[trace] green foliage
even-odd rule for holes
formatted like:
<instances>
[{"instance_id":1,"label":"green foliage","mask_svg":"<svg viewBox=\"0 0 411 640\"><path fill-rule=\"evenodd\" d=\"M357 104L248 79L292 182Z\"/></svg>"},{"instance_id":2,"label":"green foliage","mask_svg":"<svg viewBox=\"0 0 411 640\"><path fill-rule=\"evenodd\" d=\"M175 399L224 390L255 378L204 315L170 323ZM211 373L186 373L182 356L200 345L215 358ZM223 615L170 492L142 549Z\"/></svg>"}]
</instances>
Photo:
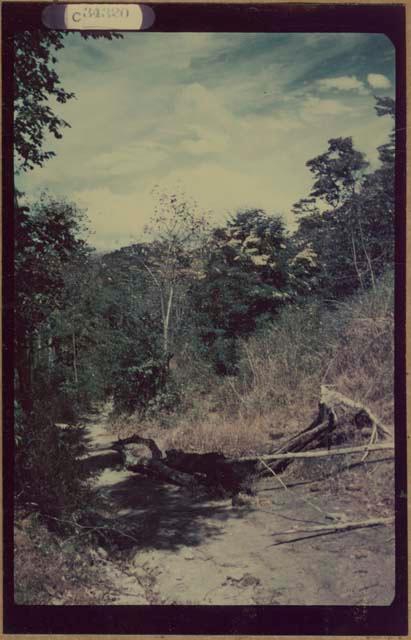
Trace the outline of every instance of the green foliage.
<instances>
[{"instance_id":1,"label":"green foliage","mask_svg":"<svg viewBox=\"0 0 411 640\"><path fill-rule=\"evenodd\" d=\"M62 130L70 125L63 119L55 114L49 104L51 98L62 104L75 97L74 93L67 91L62 87L56 70L57 52L63 48L66 34L61 31L46 29L17 31L14 42L15 61L14 106L14 143L18 170L26 171L42 165L56 154L52 151L44 150L44 143L48 133L58 139L62 137ZM82 38L97 37L111 38L123 36L116 34L106 33L104 34L81 34Z\"/></svg>"},{"instance_id":2,"label":"green foliage","mask_svg":"<svg viewBox=\"0 0 411 640\"><path fill-rule=\"evenodd\" d=\"M289 244L285 234L284 225L279 217L271 216L260 210L240 211L224 228L216 229L213 234L210 255L206 264L203 277L192 287L193 303L196 309L198 331L204 345L208 350L218 372L231 374L235 372L237 357L236 338L249 335L255 330L258 317L274 317L280 308L289 301L287 263L289 252Z\"/></svg>"},{"instance_id":3,"label":"green foliage","mask_svg":"<svg viewBox=\"0 0 411 640\"><path fill-rule=\"evenodd\" d=\"M45 361L48 369L55 358L55 346L51 341L51 327L52 314L65 309L66 301L65 280L68 269L76 264L85 264L90 253L83 238L84 232L84 213L73 204L64 200L57 200L44 193L39 201L29 206L16 206L15 217L15 260L14 264L15 300L15 351L17 378L16 393L23 409L28 415L31 411L33 399L33 381Z\"/></svg>"},{"instance_id":4,"label":"green foliage","mask_svg":"<svg viewBox=\"0 0 411 640\"><path fill-rule=\"evenodd\" d=\"M78 429L69 427L64 429L57 428L49 416L45 405L43 413L39 406L36 412L32 413L31 417L16 420L15 427L16 446L15 455L15 488L20 502L34 503L41 512L51 515L71 513L82 507L88 498L88 489L85 477L75 458L83 451L80 441L81 434Z\"/></svg>"},{"instance_id":5,"label":"green foliage","mask_svg":"<svg viewBox=\"0 0 411 640\"><path fill-rule=\"evenodd\" d=\"M172 383L168 369L168 361L161 358L156 359L152 358L140 364L126 366L126 363L121 363L117 378L114 384L113 395L115 410L119 412L132 413L136 411L143 417L148 415L153 416L157 412L168 412L174 409L179 403L179 396L177 388Z\"/></svg>"},{"instance_id":6,"label":"green foliage","mask_svg":"<svg viewBox=\"0 0 411 640\"><path fill-rule=\"evenodd\" d=\"M106 296L106 303L102 311L109 328L108 333L115 342L114 352L109 347L106 351L114 353L112 360L110 373L111 377L110 390L113 394L115 412L131 413L137 410L141 416L145 415L149 406L153 407L158 396L165 391L168 378L168 367L169 355L164 353L162 318L157 299L157 294L150 275L144 265L152 265L150 248L143 244L123 248L104 257L101 264L101 274L103 289Z\"/></svg>"},{"instance_id":7,"label":"green foliage","mask_svg":"<svg viewBox=\"0 0 411 640\"><path fill-rule=\"evenodd\" d=\"M364 154L354 149L352 138L338 138L329 140L327 152L311 160L306 163L315 178L310 196L324 201L335 208L345 202L348 197L354 193L365 170L369 164L365 159Z\"/></svg>"},{"instance_id":8,"label":"green foliage","mask_svg":"<svg viewBox=\"0 0 411 640\"><path fill-rule=\"evenodd\" d=\"M299 227L293 238L296 253L293 261L294 271L291 276L298 294L303 296L320 295L328 299L341 299L357 290L375 287L376 280L394 260L394 218L395 206L394 183L394 132L388 143L379 147L380 167L372 173L364 173L368 165L363 154L354 149L351 138L330 139L328 151L307 163L314 177L314 183L308 198L304 198L293 207L299 221ZM376 98L376 111L379 116L394 115L394 104L390 98ZM301 256L311 259L302 263Z\"/></svg>"},{"instance_id":9,"label":"green foliage","mask_svg":"<svg viewBox=\"0 0 411 640\"><path fill-rule=\"evenodd\" d=\"M65 103L75 95L62 88L57 74L53 66L57 61L55 55L57 51L63 47L64 34L54 30L31 30L18 33L15 39L15 93L14 97L15 119L14 130L15 150L23 170L31 169L36 165L41 165L55 154L42 149L46 133L50 132L56 138L62 138L61 129L69 124L54 114L48 103L49 98L53 97L60 103Z\"/></svg>"}]
</instances>

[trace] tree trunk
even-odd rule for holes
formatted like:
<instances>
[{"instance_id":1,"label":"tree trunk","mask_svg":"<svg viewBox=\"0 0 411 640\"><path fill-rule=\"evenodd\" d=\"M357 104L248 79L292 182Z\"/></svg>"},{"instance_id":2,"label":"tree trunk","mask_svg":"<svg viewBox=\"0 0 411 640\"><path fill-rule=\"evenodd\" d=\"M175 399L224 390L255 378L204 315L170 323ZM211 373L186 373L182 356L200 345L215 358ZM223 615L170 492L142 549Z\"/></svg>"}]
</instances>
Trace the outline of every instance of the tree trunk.
<instances>
[{"instance_id":1,"label":"tree trunk","mask_svg":"<svg viewBox=\"0 0 411 640\"><path fill-rule=\"evenodd\" d=\"M73 329L72 333L72 337L73 357L73 365L74 381L77 388L78 385L78 378L77 363L76 342L76 338L74 329Z\"/></svg>"},{"instance_id":2,"label":"tree trunk","mask_svg":"<svg viewBox=\"0 0 411 640\"><path fill-rule=\"evenodd\" d=\"M360 285L361 289L363 289L364 288L360 271L358 267L357 259L357 255L355 245L355 241L353 233L351 231L351 239L353 256L353 260L355 269Z\"/></svg>"},{"instance_id":3,"label":"tree trunk","mask_svg":"<svg viewBox=\"0 0 411 640\"><path fill-rule=\"evenodd\" d=\"M360 235L363 251L365 255L370 273L372 287L375 291L376 286L374 274L372 265L366 246L364 238L361 220L359 215L357 214L358 218L360 233Z\"/></svg>"},{"instance_id":4,"label":"tree trunk","mask_svg":"<svg viewBox=\"0 0 411 640\"><path fill-rule=\"evenodd\" d=\"M170 320L174 291L174 287L175 286L171 285L168 298L167 307L163 322L163 336L164 354L166 355L168 354L169 336L169 328Z\"/></svg>"}]
</instances>

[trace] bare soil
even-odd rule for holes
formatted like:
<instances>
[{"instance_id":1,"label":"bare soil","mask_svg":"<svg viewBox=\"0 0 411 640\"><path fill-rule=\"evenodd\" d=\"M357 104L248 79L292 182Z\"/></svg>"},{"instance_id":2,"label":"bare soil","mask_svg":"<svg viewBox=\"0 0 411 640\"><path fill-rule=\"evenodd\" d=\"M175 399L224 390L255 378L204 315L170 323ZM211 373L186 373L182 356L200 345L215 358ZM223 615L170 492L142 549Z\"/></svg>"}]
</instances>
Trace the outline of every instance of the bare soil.
<instances>
[{"instance_id":1,"label":"bare soil","mask_svg":"<svg viewBox=\"0 0 411 640\"><path fill-rule=\"evenodd\" d=\"M368 472L361 467L344 473L339 483L334 479L293 486L287 490L274 477L260 481L257 486L257 496L233 505L231 500L214 501L168 484L160 484L134 473L121 470L106 470L96 478L96 490L102 502L102 514L113 523L113 529L121 532L113 549L96 549L95 554L107 592L101 603L108 597L111 604L126 605L148 604L293 605L389 605L394 597L394 572L395 546L393 525L372 527L314 537L308 533L282 534L286 530L392 515L392 498L367 490ZM89 444L100 445L113 439L102 416L88 423ZM385 491L393 494L393 462L383 462L372 466L374 489L376 475L381 476ZM305 540L277 544L299 536L306 536ZM54 604L65 604L63 595Z\"/></svg>"}]
</instances>

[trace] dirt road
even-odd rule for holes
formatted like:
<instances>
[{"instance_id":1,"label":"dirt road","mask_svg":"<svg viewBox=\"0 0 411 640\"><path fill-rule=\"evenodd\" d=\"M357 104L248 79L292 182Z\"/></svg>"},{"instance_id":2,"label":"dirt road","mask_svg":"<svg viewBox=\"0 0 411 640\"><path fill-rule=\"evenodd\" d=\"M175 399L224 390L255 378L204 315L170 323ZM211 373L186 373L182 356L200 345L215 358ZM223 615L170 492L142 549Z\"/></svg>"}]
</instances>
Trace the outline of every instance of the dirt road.
<instances>
[{"instance_id":1,"label":"dirt road","mask_svg":"<svg viewBox=\"0 0 411 640\"><path fill-rule=\"evenodd\" d=\"M306 485L286 491L272 478L259 485L258 497L250 504L234 507L231 501L208 501L172 485L156 483L137 474L125 471L106 470L96 479L96 489L104 502L105 517L109 517L114 527L124 532L120 537L121 553L112 555L101 549L96 552L107 580L112 586L111 597L113 604L207 604L236 605L270 604L289 605L389 605L394 598L394 526L381 526L328 535L280 545L275 544L295 536L280 534L286 530L332 524L330 513L341 522L361 519L355 494L332 495L325 489L312 493ZM101 445L112 439L101 416L88 424L89 444Z\"/></svg>"}]
</instances>

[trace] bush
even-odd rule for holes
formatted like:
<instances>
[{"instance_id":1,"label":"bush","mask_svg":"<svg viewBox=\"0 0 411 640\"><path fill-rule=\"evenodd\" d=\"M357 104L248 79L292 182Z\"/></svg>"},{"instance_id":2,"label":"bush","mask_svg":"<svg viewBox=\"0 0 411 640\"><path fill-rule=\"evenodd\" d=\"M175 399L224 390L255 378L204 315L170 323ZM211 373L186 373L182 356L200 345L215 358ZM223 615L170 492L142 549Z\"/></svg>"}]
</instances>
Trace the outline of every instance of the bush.
<instances>
[{"instance_id":1,"label":"bush","mask_svg":"<svg viewBox=\"0 0 411 640\"><path fill-rule=\"evenodd\" d=\"M151 358L141 364L128 367L119 371L113 390L114 406L115 413L130 413L137 412L140 418L163 411L170 412L178 405L180 396L177 386L172 380L168 367L168 359L161 358L157 359Z\"/></svg>"},{"instance_id":2,"label":"bush","mask_svg":"<svg viewBox=\"0 0 411 640\"><path fill-rule=\"evenodd\" d=\"M52 534L37 515L18 510L15 514L14 545L14 594L16 605L87 605L110 604L113 598L111 594L112 588L99 564L97 555L82 538L65 540Z\"/></svg>"},{"instance_id":3,"label":"bush","mask_svg":"<svg viewBox=\"0 0 411 640\"><path fill-rule=\"evenodd\" d=\"M58 428L45 411L44 415L34 414L28 419L18 415L15 425L16 442L15 457L15 487L19 502L30 503L37 507L40 512L52 515L59 515L73 512L83 506L89 500L89 487L86 476L77 463L77 457L84 451L81 442L81 432L77 427Z\"/></svg>"},{"instance_id":4,"label":"bush","mask_svg":"<svg viewBox=\"0 0 411 640\"><path fill-rule=\"evenodd\" d=\"M320 303L285 309L276 322L247 341L242 342L242 354L236 386L238 394L242 399L242 407L250 416L265 412L285 410L290 419L297 418L302 427L316 407L321 384L333 385L341 392L359 401L369 403L381 417L389 422L392 418L393 390L393 293L393 275L389 272L380 280L375 289L360 293L329 308Z\"/></svg>"},{"instance_id":5,"label":"bush","mask_svg":"<svg viewBox=\"0 0 411 640\"><path fill-rule=\"evenodd\" d=\"M201 358L202 353L194 341L188 342L178 355L173 375L178 382L180 402L178 414L172 417L175 428L161 435L168 440L165 446L200 451L220 451L230 456L264 453L272 449L274 443L306 427L317 412L321 384L328 384L357 401L367 404L388 426L393 421L393 274L388 272L377 284L376 288L357 294L343 301L325 305L324 301L284 308L275 320L268 322L249 338L238 341L239 358L237 375L218 375L210 358ZM160 422L158 414L146 428L151 429L149 437L156 437L156 429ZM135 420L130 425L124 424L120 431L123 437L135 432Z\"/></svg>"}]
</instances>

